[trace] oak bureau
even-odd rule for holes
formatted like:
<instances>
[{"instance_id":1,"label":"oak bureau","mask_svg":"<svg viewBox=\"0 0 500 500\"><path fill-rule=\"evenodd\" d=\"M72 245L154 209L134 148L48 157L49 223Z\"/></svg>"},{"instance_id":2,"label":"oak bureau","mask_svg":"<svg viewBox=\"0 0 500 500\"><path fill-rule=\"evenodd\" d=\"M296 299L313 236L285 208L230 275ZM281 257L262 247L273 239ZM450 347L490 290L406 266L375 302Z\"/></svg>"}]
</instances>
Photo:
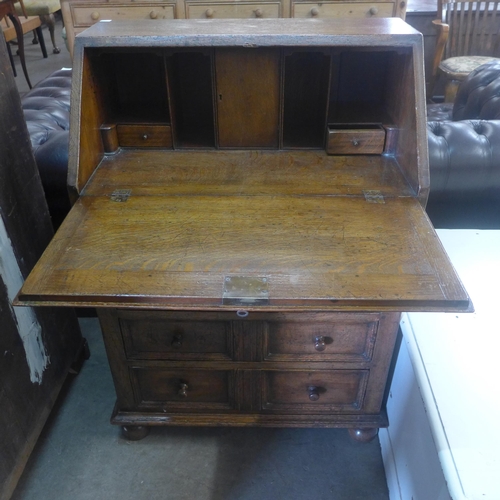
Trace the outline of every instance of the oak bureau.
<instances>
[{"instance_id":1,"label":"oak bureau","mask_svg":"<svg viewBox=\"0 0 500 500\"><path fill-rule=\"evenodd\" d=\"M76 39L72 99L69 188L75 205L20 292L19 304L97 307L117 394L112 422L121 425L129 438L143 438L150 425L226 425L346 427L358 439L371 439L387 422L384 397L401 311L466 311L472 306L424 211L429 185L425 115L422 37L401 19L360 20L188 20L98 23Z\"/></svg>"}]
</instances>

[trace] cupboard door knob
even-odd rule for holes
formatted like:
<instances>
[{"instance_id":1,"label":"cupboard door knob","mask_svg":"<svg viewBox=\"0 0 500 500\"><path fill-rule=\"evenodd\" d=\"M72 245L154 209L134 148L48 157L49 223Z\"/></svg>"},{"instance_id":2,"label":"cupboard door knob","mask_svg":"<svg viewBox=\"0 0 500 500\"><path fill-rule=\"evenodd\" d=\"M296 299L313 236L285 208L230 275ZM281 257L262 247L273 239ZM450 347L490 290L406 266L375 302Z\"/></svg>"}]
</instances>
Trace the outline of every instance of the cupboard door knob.
<instances>
[{"instance_id":1,"label":"cupboard door knob","mask_svg":"<svg viewBox=\"0 0 500 500\"><path fill-rule=\"evenodd\" d=\"M308 389L309 395L309 399L312 401L316 401L318 400L320 396L319 392L318 387L314 386L309 386Z\"/></svg>"},{"instance_id":2,"label":"cupboard door knob","mask_svg":"<svg viewBox=\"0 0 500 500\"><path fill-rule=\"evenodd\" d=\"M91 13L91 19L95 21L97 21L99 19L100 15L100 13L96 11Z\"/></svg>"},{"instance_id":3,"label":"cupboard door knob","mask_svg":"<svg viewBox=\"0 0 500 500\"><path fill-rule=\"evenodd\" d=\"M173 337L171 344L172 347L177 348L181 347L183 339L182 338L182 334L175 334Z\"/></svg>"},{"instance_id":4,"label":"cupboard door knob","mask_svg":"<svg viewBox=\"0 0 500 500\"><path fill-rule=\"evenodd\" d=\"M263 13L262 9L259 8L254 11L255 12L255 16L258 18L262 18L263 17Z\"/></svg>"},{"instance_id":5,"label":"cupboard door knob","mask_svg":"<svg viewBox=\"0 0 500 500\"><path fill-rule=\"evenodd\" d=\"M157 19L158 17L158 13L155 11L151 11L150 14L150 18L153 19Z\"/></svg>"},{"instance_id":6,"label":"cupboard door knob","mask_svg":"<svg viewBox=\"0 0 500 500\"><path fill-rule=\"evenodd\" d=\"M319 15L319 9L315 7L313 8L312 8L310 12L312 17L315 17Z\"/></svg>"},{"instance_id":7,"label":"cupboard door knob","mask_svg":"<svg viewBox=\"0 0 500 500\"><path fill-rule=\"evenodd\" d=\"M207 18L212 18L214 14L214 10L209 8L209 9L206 10L205 14Z\"/></svg>"},{"instance_id":8,"label":"cupboard door knob","mask_svg":"<svg viewBox=\"0 0 500 500\"><path fill-rule=\"evenodd\" d=\"M371 7L369 10L370 15L374 15L378 14L378 8L376 7Z\"/></svg>"},{"instance_id":9,"label":"cupboard door knob","mask_svg":"<svg viewBox=\"0 0 500 500\"><path fill-rule=\"evenodd\" d=\"M320 351L324 351L326 347L325 337L323 336L316 336L314 340L314 346L315 350Z\"/></svg>"},{"instance_id":10,"label":"cupboard door knob","mask_svg":"<svg viewBox=\"0 0 500 500\"><path fill-rule=\"evenodd\" d=\"M178 395L182 397L187 397L187 391L189 387L187 383L181 382L179 386L179 388Z\"/></svg>"}]
</instances>

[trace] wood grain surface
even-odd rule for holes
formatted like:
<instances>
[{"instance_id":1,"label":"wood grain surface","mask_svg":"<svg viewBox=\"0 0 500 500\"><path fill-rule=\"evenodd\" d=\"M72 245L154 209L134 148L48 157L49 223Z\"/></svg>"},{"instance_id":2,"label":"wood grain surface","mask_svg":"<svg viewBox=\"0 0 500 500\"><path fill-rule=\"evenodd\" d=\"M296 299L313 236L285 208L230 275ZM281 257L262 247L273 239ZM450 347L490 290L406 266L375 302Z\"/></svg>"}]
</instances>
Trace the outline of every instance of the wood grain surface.
<instances>
[{"instance_id":1,"label":"wood grain surface","mask_svg":"<svg viewBox=\"0 0 500 500\"><path fill-rule=\"evenodd\" d=\"M301 307L314 306L329 309L362 308L371 311L386 307L397 310L467 307L468 299L453 269L446 259L430 223L414 198L387 198L384 203L369 203L362 197L328 196L131 196L126 202L117 204L106 197L83 196L77 203L59 231L50 247L26 282L20 297L23 301L73 303L99 306L113 304L141 307L200 307L221 305L223 280L226 275L265 276L269 279L270 306Z\"/></svg>"}]
</instances>

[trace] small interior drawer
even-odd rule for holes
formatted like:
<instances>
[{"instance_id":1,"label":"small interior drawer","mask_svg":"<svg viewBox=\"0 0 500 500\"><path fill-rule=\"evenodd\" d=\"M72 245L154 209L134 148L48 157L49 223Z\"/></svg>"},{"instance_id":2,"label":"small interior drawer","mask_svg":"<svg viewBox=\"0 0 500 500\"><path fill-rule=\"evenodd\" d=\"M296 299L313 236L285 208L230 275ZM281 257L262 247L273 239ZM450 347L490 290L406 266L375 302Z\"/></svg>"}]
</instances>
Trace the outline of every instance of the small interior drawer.
<instances>
[{"instance_id":1,"label":"small interior drawer","mask_svg":"<svg viewBox=\"0 0 500 500\"><path fill-rule=\"evenodd\" d=\"M327 132L328 133L326 150L328 154L343 155L351 155L382 154L385 142L385 130L381 125L375 124L341 124L339 125L329 125Z\"/></svg>"},{"instance_id":2,"label":"small interior drawer","mask_svg":"<svg viewBox=\"0 0 500 500\"><path fill-rule=\"evenodd\" d=\"M371 360L376 339L379 321L379 314L370 314L356 315L345 315L340 322L334 315L329 319L327 315L322 315L320 320L304 321L266 321L264 331L264 359L271 361L327 361L350 362L365 362Z\"/></svg>"},{"instance_id":3,"label":"small interior drawer","mask_svg":"<svg viewBox=\"0 0 500 500\"><path fill-rule=\"evenodd\" d=\"M170 125L140 124L118 124L116 128L117 132L119 145L123 147L157 147L172 148L172 135Z\"/></svg>"},{"instance_id":4,"label":"small interior drawer","mask_svg":"<svg viewBox=\"0 0 500 500\"><path fill-rule=\"evenodd\" d=\"M227 321L207 321L169 320L151 317L136 321L131 319L120 319L120 327L128 359L213 360L232 359L232 346L231 323Z\"/></svg>"},{"instance_id":5,"label":"small interior drawer","mask_svg":"<svg viewBox=\"0 0 500 500\"><path fill-rule=\"evenodd\" d=\"M130 371L138 406L161 406L170 409L200 409L228 409L234 406L234 378L232 370L178 369L168 369L148 367L144 368L133 367Z\"/></svg>"},{"instance_id":6,"label":"small interior drawer","mask_svg":"<svg viewBox=\"0 0 500 500\"><path fill-rule=\"evenodd\" d=\"M319 371L263 371L262 409L273 411L292 411L308 413L315 412L340 411L345 410L349 411L358 410L362 407L369 371L365 370L323 370Z\"/></svg>"}]
</instances>

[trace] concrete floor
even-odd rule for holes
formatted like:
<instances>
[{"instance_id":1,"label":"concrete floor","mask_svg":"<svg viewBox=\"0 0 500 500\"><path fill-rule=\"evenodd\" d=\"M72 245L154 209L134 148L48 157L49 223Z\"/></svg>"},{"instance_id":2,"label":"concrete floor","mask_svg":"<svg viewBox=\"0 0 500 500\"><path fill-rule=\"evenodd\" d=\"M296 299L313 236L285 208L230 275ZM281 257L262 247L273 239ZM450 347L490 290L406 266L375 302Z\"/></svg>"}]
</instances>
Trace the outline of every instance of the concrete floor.
<instances>
[{"instance_id":1,"label":"concrete floor","mask_svg":"<svg viewBox=\"0 0 500 500\"><path fill-rule=\"evenodd\" d=\"M109 424L115 396L98 322L96 318L80 318L82 330L90 345L91 355L79 375L68 381L30 459L12 500L129 500L182 500L324 500L385 500L389 498L378 439L366 445L354 442L344 429L175 428L153 428L148 437L138 442L129 442L121 436L120 428ZM57 35L62 53L53 55L48 31L44 29L49 58L43 60L39 46L32 46L30 35L25 37L27 65L32 84L37 83L60 67L71 67L71 60L60 34L62 24L57 22ZM29 90L16 55L17 83L20 94Z\"/></svg>"}]
</instances>

